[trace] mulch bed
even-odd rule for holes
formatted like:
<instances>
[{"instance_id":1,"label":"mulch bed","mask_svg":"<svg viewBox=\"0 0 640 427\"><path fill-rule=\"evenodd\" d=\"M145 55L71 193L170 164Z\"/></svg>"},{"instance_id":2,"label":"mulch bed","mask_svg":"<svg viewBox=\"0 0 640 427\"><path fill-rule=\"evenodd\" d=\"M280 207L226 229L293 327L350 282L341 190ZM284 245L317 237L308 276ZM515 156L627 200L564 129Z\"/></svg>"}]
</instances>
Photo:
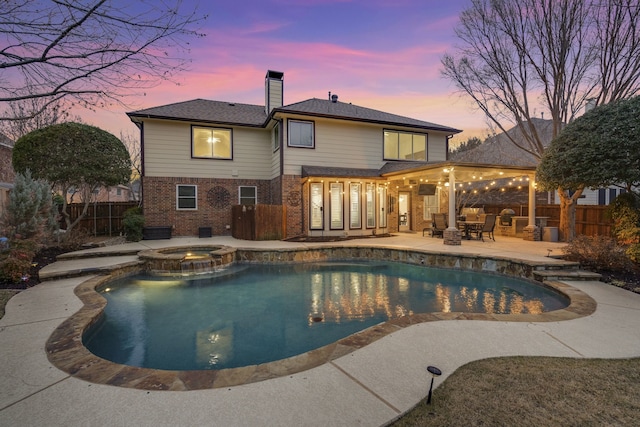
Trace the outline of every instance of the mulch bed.
<instances>
[{"instance_id":1,"label":"mulch bed","mask_svg":"<svg viewBox=\"0 0 640 427\"><path fill-rule=\"evenodd\" d=\"M34 286L40 283L38 275L39 270L47 265L56 261L56 257L61 254L70 251L59 247L51 247L42 249L36 254L32 262L32 266L28 276L26 279L19 283L8 283L0 281L0 289L16 289L23 290Z\"/></svg>"},{"instance_id":2,"label":"mulch bed","mask_svg":"<svg viewBox=\"0 0 640 427\"><path fill-rule=\"evenodd\" d=\"M619 271L607 271L609 270L598 271L602 276L601 280L606 283L611 284L636 293L640 293L640 266L629 270Z\"/></svg>"}]
</instances>

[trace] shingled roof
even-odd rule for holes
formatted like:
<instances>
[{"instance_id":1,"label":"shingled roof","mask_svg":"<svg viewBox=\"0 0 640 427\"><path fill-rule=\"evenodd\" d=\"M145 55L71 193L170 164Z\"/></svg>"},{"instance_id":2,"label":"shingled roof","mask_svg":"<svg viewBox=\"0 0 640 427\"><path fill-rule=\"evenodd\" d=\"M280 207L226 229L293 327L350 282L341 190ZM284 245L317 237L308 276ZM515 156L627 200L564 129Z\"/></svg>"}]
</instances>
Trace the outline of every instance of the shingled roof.
<instances>
[{"instance_id":1,"label":"shingled roof","mask_svg":"<svg viewBox=\"0 0 640 427\"><path fill-rule=\"evenodd\" d=\"M452 155L451 160L457 162L464 162L490 164L497 164L517 166L535 166L540 162L537 158L513 144L503 132L490 138L475 148ZM543 145L548 146L552 139L553 133L553 121L535 118L531 120L541 138ZM521 128L516 126L506 132L516 141L524 141Z\"/></svg>"},{"instance_id":2,"label":"shingled roof","mask_svg":"<svg viewBox=\"0 0 640 427\"><path fill-rule=\"evenodd\" d=\"M331 118L392 125L401 125L410 127L454 133L459 133L461 130L433 123L393 114L380 111L347 103L325 99L312 98L308 100L273 109L277 111L293 114L299 114Z\"/></svg>"},{"instance_id":3,"label":"shingled roof","mask_svg":"<svg viewBox=\"0 0 640 427\"><path fill-rule=\"evenodd\" d=\"M313 177L317 176L332 177L368 178L380 177L380 171L377 169L364 169L352 168L336 167L314 166L302 165L302 177Z\"/></svg>"},{"instance_id":4,"label":"shingled roof","mask_svg":"<svg viewBox=\"0 0 640 427\"><path fill-rule=\"evenodd\" d=\"M435 166L444 164L444 162L420 162L388 161L379 169L364 169L322 166L314 166L302 165L302 177L319 176L332 177L367 178L379 178L386 174L418 169L430 166Z\"/></svg>"},{"instance_id":5,"label":"shingled roof","mask_svg":"<svg viewBox=\"0 0 640 427\"><path fill-rule=\"evenodd\" d=\"M255 127L263 127L267 119L264 106L229 102L207 100L203 99L195 99L188 101L181 102L135 111L126 114L130 117L152 118L222 124L237 125Z\"/></svg>"},{"instance_id":6,"label":"shingled roof","mask_svg":"<svg viewBox=\"0 0 640 427\"><path fill-rule=\"evenodd\" d=\"M187 101L139 110L127 113L130 118L150 118L223 124L256 127L265 127L268 120L264 106L199 99ZM272 111L272 115L279 112L312 116L399 126L405 126L422 129L456 133L462 132L453 128L389 113L341 102L313 98L308 100L276 108Z\"/></svg>"},{"instance_id":7,"label":"shingled roof","mask_svg":"<svg viewBox=\"0 0 640 427\"><path fill-rule=\"evenodd\" d=\"M2 145L6 146L10 148L13 148L14 144L14 141L13 141L5 135L4 134L0 132L0 145Z\"/></svg>"}]
</instances>

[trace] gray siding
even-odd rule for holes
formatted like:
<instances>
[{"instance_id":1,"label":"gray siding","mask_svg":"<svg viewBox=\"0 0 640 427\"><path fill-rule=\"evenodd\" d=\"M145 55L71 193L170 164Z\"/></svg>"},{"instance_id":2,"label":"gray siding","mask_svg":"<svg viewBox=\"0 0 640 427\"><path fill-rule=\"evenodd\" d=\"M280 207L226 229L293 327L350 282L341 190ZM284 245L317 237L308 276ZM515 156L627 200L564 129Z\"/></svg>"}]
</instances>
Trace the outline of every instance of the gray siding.
<instances>
[{"instance_id":1,"label":"gray siding","mask_svg":"<svg viewBox=\"0 0 640 427\"><path fill-rule=\"evenodd\" d=\"M284 169L284 174L300 174L301 165L341 167L364 169L376 169L383 166L383 129L416 131L408 128L384 126L379 124L358 123L318 118L314 120L315 126L315 149L291 147L287 146L287 120L284 121L284 140L283 145L285 150ZM428 161L446 161L446 133L432 131L428 133ZM301 117L293 117L288 118L308 120Z\"/></svg>"},{"instance_id":2,"label":"gray siding","mask_svg":"<svg viewBox=\"0 0 640 427\"><path fill-rule=\"evenodd\" d=\"M185 123L155 120L145 120L144 128L145 172L146 176L165 177L222 178L257 179L270 179L272 175L270 158L272 151L270 143L270 132L263 129L233 128L233 160L191 159L191 123Z\"/></svg>"}]
</instances>

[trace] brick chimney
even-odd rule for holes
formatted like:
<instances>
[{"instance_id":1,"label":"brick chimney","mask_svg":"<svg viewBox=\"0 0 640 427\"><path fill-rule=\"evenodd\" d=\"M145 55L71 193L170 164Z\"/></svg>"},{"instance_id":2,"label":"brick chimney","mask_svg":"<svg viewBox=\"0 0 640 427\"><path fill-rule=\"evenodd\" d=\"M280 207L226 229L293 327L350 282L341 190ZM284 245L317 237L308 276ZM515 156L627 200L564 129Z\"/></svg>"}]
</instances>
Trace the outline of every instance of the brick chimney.
<instances>
[{"instance_id":1,"label":"brick chimney","mask_svg":"<svg viewBox=\"0 0 640 427\"><path fill-rule=\"evenodd\" d=\"M268 116L273 108L277 108L283 106L283 79L284 73L276 71L268 70L265 79L265 111Z\"/></svg>"}]
</instances>

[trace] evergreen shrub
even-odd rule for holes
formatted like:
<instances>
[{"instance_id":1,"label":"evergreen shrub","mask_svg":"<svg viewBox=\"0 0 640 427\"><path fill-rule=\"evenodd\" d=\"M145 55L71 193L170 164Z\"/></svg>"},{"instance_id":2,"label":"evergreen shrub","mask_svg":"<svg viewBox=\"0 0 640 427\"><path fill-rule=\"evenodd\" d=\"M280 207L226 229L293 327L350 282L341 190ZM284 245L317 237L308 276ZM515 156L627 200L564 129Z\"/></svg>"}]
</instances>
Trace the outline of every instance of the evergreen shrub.
<instances>
[{"instance_id":1,"label":"evergreen shrub","mask_svg":"<svg viewBox=\"0 0 640 427\"><path fill-rule=\"evenodd\" d=\"M131 208L125 211L123 217L123 224L127 242L128 241L138 241L142 240L143 235L144 219L141 208L135 207L136 208Z\"/></svg>"}]
</instances>

